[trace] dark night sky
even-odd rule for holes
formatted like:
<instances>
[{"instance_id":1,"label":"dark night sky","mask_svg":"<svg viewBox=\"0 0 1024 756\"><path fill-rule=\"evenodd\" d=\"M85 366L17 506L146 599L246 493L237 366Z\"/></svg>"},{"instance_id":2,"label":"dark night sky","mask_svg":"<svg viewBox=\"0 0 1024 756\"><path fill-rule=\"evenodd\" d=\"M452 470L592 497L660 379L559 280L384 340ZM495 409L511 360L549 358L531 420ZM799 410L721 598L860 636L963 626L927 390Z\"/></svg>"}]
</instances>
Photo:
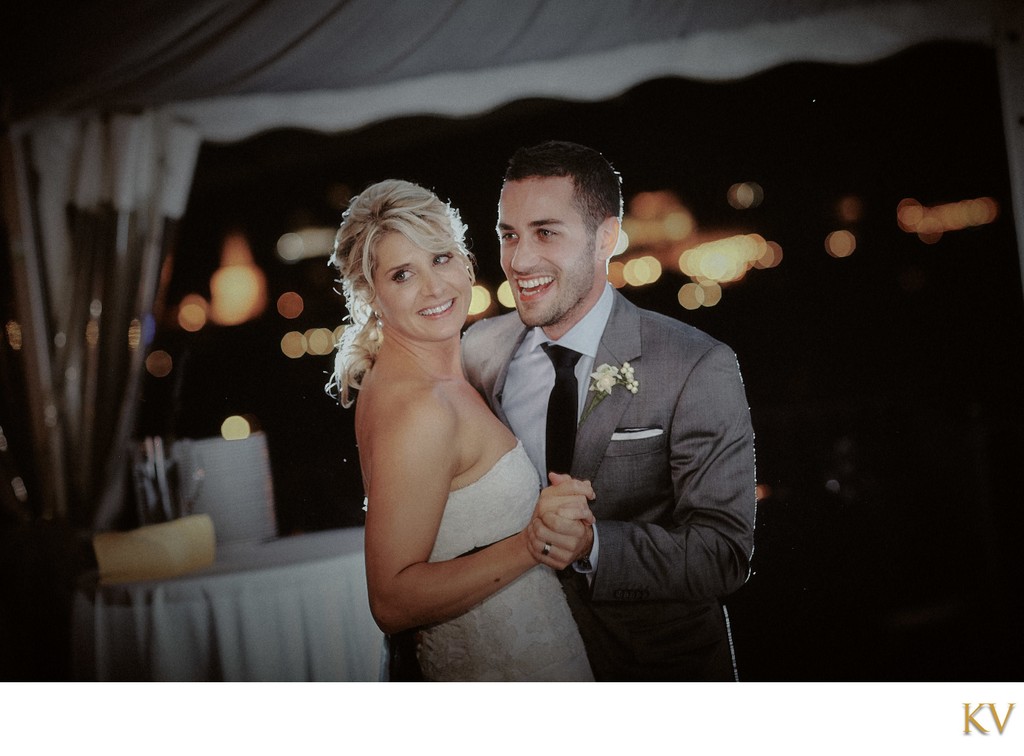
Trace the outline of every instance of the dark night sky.
<instances>
[{"instance_id":1,"label":"dark night sky","mask_svg":"<svg viewBox=\"0 0 1024 756\"><path fill-rule=\"evenodd\" d=\"M188 334L164 328L154 345L171 351L182 377L148 382L141 432L212 436L227 413L251 413L269 435L282 531L310 530L359 522L362 496L350 417L322 392L330 358L287 359L277 346L284 331L339 324L343 311L324 258L286 266L272 256L277 237L301 224L338 225L342 208L330 203L331 187L342 183L357 191L374 180L400 176L431 187L463 211L480 265L480 279L494 289L501 279L493 228L500 177L514 148L553 137L579 141L600 149L623 174L626 201L642 190L674 190L705 229L738 228L780 243L785 255L779 268L752 272L713 308L685 312L675 301L682 277L668 274L650 288L622 290L635 302L692 323L733 346L743 367L758 444L758 478L773 491L759 506L754 578L730 601L742 675L747 679L868 680L1019 679L1024 668L1018 642L1011 658L1001 642L1021 633L1020 571L1009 555L1022 529L1017 476L1024 424L1019 383L1006 366L1024 347L1024 314L993 50L972 45L930 44L868 66L790 65L735 83L656 80L602 103L518 102L473 119L407 118L336 136L277 131L239 144L203 147L180 236L167 303L202 289L215 267L224 231L242 227L270 281L270 302L287 289L303 294L308 308L298 322L285 321L272 310L253 325ZM995 197L1003 211L992 225L951 233L932 246L898 229L894 209L905 196L929 205L983 196ZM766 193L761 207L739 212L726 203L726 189L737 181L757 181ZM832 259L823 249L825 235L844 226L856 232L858 247L849 259ZM835 217L836 201L849 194L862 198L864 215L852 226Z\"/></svg>"}]
</instances>

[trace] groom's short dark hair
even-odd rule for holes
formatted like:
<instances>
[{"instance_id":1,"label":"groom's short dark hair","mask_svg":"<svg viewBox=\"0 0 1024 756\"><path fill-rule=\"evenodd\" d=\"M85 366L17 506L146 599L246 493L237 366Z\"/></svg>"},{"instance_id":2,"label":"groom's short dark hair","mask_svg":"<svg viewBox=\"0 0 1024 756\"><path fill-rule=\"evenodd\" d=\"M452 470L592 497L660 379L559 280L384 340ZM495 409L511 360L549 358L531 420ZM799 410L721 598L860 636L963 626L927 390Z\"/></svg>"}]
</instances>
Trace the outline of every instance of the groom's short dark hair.
<instances>
[{"instance_id":1,"label":"groom's short dark hair","mask_svg":"<svg viewBox=\"0 0 1024 756\"><path fill-rule=\"evenodd\" d=\"M534 146L519 148L509 161L504 178L505 182L520 180L535 177L570 177L574 186L574 200L588 228L592 233L609 215L621 220L623 208L620 175L602 155L594 149L570 142L552 140Z\"/></svg>"}]
</instances>

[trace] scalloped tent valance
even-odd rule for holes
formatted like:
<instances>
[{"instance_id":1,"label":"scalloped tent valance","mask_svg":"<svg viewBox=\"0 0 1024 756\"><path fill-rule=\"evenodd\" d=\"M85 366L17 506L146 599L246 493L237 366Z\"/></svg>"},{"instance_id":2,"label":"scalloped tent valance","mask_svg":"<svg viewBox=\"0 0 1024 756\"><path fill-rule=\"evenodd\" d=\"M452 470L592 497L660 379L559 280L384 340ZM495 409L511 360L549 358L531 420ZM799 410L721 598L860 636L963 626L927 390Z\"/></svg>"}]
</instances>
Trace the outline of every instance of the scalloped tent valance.
<instances>
[{"instance_id":1,"label":"scalloped tent valance","mask_svg":"<svg viewBox=\"0 0 1024 756\"><path fill-rule=\"evenodd\" d=\"M160 109L193 125L203 140L230 141L282 126L338 132L390 117L418 114L463 115L482 112L517 99L537 96L591 101L613 96L642 81L668 75L705 79L739 78L791 61L861 63L885 57L915 44L940 39L994 43L996 13L986 0L806 0L802 1L736 0L726 3L649 0L539 0L511 3L501 0L348 0L312 0L297 7L287 0L206 1L201 3L113 2L101 17L89 3L62 8L59 26L22 20L8 90L10 120L30 130L40 117Z\"/></svg>"}]
</instances>

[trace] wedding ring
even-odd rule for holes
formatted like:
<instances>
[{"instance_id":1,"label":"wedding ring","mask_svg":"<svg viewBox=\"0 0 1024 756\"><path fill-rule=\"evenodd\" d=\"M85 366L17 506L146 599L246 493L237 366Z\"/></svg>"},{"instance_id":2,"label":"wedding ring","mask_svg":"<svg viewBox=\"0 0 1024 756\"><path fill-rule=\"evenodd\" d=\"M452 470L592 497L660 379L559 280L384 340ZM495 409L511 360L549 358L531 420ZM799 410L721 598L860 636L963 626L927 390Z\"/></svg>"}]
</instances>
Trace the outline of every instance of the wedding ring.
<instances>
[{"instance_id":1,"label":"wedding ring","mask_svg":"<svg viewBox=\"0 0 1024 756\"><path fill-rule=\"evenodd\" d=\"M547 543L546 542L542 550L542 555L547 556L550 552L553 544Z\"/></svg>"}]
</instances>

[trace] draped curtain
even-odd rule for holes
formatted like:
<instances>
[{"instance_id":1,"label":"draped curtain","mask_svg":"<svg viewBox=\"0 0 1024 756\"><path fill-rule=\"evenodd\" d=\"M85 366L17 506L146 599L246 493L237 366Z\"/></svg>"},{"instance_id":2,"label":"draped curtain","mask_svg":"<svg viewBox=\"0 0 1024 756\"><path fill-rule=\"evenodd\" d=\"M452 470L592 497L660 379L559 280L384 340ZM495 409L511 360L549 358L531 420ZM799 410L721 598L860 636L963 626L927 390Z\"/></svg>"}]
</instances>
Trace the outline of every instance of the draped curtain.
<instances>
[{"instance_id":1,"label":"draped curtain","mask_svg":"<svg viewBox=\"0 0 1024 756\"><path fill-rule=\"evenodd\" d=\"M34 452L45 519L66 519L75 526L99 530L111 527L122 512L127 475L127 452L133 430L147 344L154 331L153 310L163 263L173 243L175 228L184 211L201 140L197 132L184 124L151 112L140 115L53 119L12 141L22 255L14 258L18 313L24 335Z\"/></svg>"}]
</instances>

